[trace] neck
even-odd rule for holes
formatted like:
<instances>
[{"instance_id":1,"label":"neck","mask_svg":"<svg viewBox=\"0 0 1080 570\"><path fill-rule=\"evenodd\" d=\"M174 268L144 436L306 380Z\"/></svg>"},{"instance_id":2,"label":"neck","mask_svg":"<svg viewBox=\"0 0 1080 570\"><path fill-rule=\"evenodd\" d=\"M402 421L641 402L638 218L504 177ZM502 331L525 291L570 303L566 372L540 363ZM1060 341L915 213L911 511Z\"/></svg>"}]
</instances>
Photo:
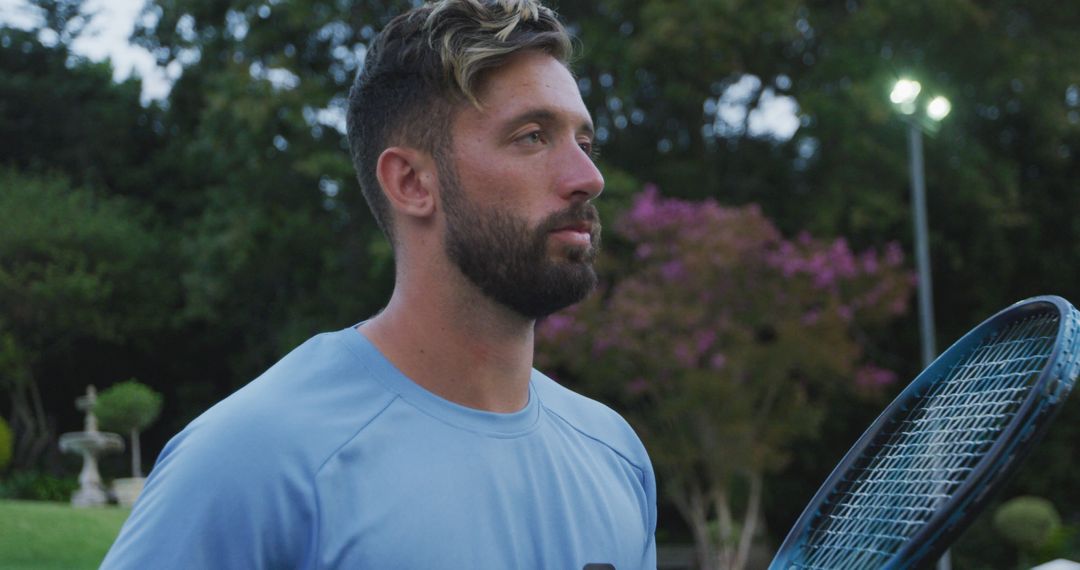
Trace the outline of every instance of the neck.
<instances>
[{"instance_id":1,"label":"neck","mask_svg":"<svg viewBox=\"0 0 1080 570\"><path fill-rule=\"evenodd\" d=\"M416 288L401 273L390 302L384 311L357 327L394 365L413 381L438 396L467 407L496 412L512 412L522 409L528 403L528 387L533 361L533 321L520 316L484 296L460 274L440 280L422 280L430 285Z\"/></svg>"}]
</instances>

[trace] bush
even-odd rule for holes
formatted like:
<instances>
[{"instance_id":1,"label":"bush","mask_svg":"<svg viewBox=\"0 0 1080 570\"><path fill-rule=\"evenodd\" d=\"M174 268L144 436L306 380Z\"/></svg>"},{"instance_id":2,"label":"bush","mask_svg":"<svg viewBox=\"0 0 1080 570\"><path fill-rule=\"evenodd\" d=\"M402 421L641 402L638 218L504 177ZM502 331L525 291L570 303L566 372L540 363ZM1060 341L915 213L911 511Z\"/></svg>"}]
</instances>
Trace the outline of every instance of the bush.
<instances>
[{"instance_id":1,"label":"bush","mask_svg":"<svg viewBox=\"0 0 1080 570\"><path fill-rule=\"evenodd\" d=\"M995 511L993 519L995 529L1005 538L1024 552L1034 552L1049 539L1061 525L1060 517L1051 502L1040 497L1022 496L1005 502Z\"/></svg>"},{"instance_id":2,"label":"bush","mask_svg":"<svg viewBox=\"0 0 1080 570\"><path fill-rule=\"evenodd\" d=\"M69 502L72 495L79 487L76 477L57 477L44 473L33 471L14 472L0 483L0 499Z\"/></svg>"},{"instance_id":3,"label":"bush","mask_svg":"<svg viewBox=\"0 0 1080 570\"><path fill-rule=\"evenodd\" d=\"M102 429L126 434L132 431L141 431L155 421L160 413L162 405L162 395L133 379L112 386L99 395L94 406L94 413Z\"/></svg>"},{"instance_id":4,"label":"bush","mask_svg":"<svg viewBox=\"0 0 1080 570\"><path fill-rule=\"evenodd\" d=\"M0 416L0 473L6 468L11 459L12 454L13 438L12 433L8 425L4 419Z\"/></svg>"},{"instance_id":5,"label":"bush","mask_svg":"<svg viewBox=\"0 0 1080 570\"><path fill-rule=\"evenodd\" d=\"M139 432L147 427L157 419L162 407L162 395L133 379L113 386L106 390L98 397L93 410L103 429L131 434L132 478L142 478L141 453L139 439Z\"/></svg>"}]
</instances>

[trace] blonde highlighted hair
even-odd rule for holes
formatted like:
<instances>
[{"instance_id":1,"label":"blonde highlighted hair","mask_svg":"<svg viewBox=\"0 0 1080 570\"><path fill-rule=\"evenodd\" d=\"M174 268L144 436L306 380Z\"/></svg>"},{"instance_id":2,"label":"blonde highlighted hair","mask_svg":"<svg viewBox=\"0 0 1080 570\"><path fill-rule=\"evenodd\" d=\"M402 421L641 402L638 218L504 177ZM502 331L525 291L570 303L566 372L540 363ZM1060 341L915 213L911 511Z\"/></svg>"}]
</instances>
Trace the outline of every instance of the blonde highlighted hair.
<instances>
[{"instance_id":1,"label":"blonde highlighted hair","mask_svg":"<svg viewBox=\"0 0 1080 570\"><path fill-rule=\"evenodd\" d=\"M435 3L424 24L431 48L439 53L446 78L463 96L475 105L479 106L476 88L483 71L499 65L509 56L524 49L541 48L560 61L568 61L572 50L570 39L553 12L534 0L500 0L485 2L481 0L456 0ZM538 26L550 30L550 35L546 34L516 42L511 40L514 31L527 26Z\"/></svg>"}]
</instances>

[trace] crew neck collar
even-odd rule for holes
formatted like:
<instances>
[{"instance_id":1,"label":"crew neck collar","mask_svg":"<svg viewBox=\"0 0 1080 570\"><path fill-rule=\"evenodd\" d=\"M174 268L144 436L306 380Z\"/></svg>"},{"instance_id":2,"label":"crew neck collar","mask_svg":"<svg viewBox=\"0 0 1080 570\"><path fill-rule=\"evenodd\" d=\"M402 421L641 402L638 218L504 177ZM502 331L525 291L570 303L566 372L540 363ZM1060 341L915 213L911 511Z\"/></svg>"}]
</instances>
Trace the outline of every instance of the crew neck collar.
<instances>
[{"instance_id":1,"label":"crew neck collar","mask_svg":"<svg viewBox=\"0 0 1080 570\"><path fill-rule=\"evenodd\" d=\"M368 369L369 373L388 390L398 395L406 402L434 418L459 428L496 437L513 437L526 434L537 427L540 415L540 404L534 387L537 371L532 369L529 385L527 404L520 410L509 413L500 413L472 408L455 403L433 393L406 376L390 361L383 355L375 345L353 326L337 332L338 336Z\"/></svg>"}]
</instances>

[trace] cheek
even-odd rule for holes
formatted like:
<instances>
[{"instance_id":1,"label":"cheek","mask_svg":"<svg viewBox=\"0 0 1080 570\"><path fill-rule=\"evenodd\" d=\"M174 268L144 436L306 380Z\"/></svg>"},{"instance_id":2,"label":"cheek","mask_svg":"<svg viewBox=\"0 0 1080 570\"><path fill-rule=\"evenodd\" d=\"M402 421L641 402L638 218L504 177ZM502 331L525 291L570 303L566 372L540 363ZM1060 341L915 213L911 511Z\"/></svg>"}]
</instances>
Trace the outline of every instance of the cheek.
<instances>
[{"instance_id":1,"label":"cheek","mask_svg":"<svg viewBox=\"0 0 1080 570\"><path fill-rule=\"evenodd\" d=\"M458 177L468 198L492 206L510 210L531 220L533 209L540 206L536 202L542 198L536 183L537 173L531 171L528 164L497 159L493 157L489 160L469 160L459 161Z\"/></svg>"},{"instance_id":2,"label":"cheek","mask_svg":"<svg viewBox=\"0 0 1080 570\"><path fill-rule=\"evenodd\" d=\"M456 165L458 177L467 192L481 197L489 193L499 185L500 181L507 180L509 173L505 164L501 164L497 159L488 159L481 153L470 153L468 157L457 161Z\"/></svg>"},{"instance_id":3,"label":"cheek","mask_svg":"<svg viewBox=\"0 0 1080 570\"><path fill-rule=\"evenodd\" d=\"M557 192L545 191L556 183L553 177L559 172L559 164L552 164L550 153L521 156L504 149L493 149L464 136L454 150L454 165L465 196L471 201L511 213L531 228L536 228L548 215L567 206L558 200Z\"/></svg>"}]
</instances>

